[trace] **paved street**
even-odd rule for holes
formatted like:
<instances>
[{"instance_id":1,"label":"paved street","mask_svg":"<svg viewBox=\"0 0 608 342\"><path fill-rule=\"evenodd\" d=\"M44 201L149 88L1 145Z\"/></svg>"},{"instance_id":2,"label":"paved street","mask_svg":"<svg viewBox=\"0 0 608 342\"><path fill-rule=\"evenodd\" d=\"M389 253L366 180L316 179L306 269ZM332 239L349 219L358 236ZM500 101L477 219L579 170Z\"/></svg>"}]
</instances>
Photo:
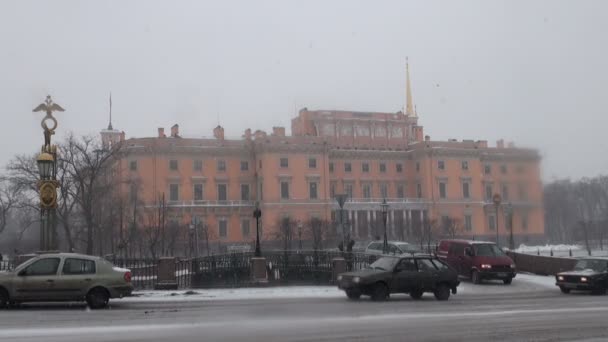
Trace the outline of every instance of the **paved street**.
<instances>
[{"instance_id":1,"label":"paved street","mask_svg":"<svg viewBox=\"0 0 608 342\"><path fill-rule=\"evenodd\" d=\"M608 335L608 296L593 296L586 294L563 295L555 288L526 279L516 279L512 286L493 284L477 286L467 283L461 285L461 293L451 297L448 302L436 302L432 295L427 295L419 302L402 295L393 296L389 302L377 303L364 299L357 302L349 301L338 292L328 288L324 296L308 295L304 298L281 297L272 299L253 296L252 299L226 300L219 298L212 300L172 300L171 296L154 300L137 299L115 300L108 310L90 311L82 305L57 304L49 306L32 305L0 312L0 341L263 341L544 341L604 341Z\"/></svg>"}]
</instances>

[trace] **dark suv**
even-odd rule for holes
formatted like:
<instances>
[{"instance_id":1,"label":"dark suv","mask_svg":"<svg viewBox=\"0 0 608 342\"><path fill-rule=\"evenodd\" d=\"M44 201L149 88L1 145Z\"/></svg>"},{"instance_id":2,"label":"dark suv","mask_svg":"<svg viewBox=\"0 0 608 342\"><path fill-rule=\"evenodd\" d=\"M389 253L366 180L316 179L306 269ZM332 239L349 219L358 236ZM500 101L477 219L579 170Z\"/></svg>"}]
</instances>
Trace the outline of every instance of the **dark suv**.
<instances>
[{"instance_id":1,"label":"dark suv","mask_svg":"<svg viewBox=\"0 0 608 342\"><path fill-rule=\"evenodd\" d=\"M393 257L389 256L381 257L367 268L359 271L340 274L337 279L339 288L345 291L349 299L359 299L361 295L371 296L372 300L379 301L386 300L391 293L409 293L413 299L420 299L425 292L433 292L437 300L447 300L450 296L450 292L456 294L459 283L457 272L438 259L430 255L417 254L413 255Z\"/></svg>"}]
</instances>

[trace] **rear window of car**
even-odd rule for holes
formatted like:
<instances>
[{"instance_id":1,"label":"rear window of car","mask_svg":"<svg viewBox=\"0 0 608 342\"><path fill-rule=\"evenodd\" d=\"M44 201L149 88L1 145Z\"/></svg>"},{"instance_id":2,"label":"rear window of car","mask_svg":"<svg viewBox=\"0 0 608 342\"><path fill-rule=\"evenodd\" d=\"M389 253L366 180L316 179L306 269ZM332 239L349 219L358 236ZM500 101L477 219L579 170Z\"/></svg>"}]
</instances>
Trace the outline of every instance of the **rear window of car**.
<instances>
[{"instance_id":1,"label":"rear window of car","mask_svg":"<svg viewBox=\"0 0 608 342\"><path fill-rule=\"evenodd\" d=\"M95 274L96 270L95 263L93 260L81 259L71 258L67 258L64 263L62 271L63 274L68 275L91 274Z\"/></svg>"},{"instance_id":2,"label":"rear window of car","mask_svg":"<svg viewBox=\"0 0 608 342\"><path fill-rule=\"evenodd\" d=\"M431 259L432 262L438 270L445 270L449 269L449 266L443 262L437 259Z\"/></svg>"},{"instance_id":3,"label":"rear window of car","mask_svg":"<svg viewBox=\"0 0 608 342\"><path fill-rule=\"evenodd\" d=\"M433 271L437 270L436 266L432 263L430 259L425 259L417 259L418 267L421 271Z\"/></svg>"},{"instance_id":4,"label":"rear window of car","mask_svg":"<svg viewBox=\"0 0 608 342\"><path fill-rule=\"evenodd\" d=\"M371 243L368 248L368 249L379 250L381 249L381 243Z\"/></svg>"}]
</instances>

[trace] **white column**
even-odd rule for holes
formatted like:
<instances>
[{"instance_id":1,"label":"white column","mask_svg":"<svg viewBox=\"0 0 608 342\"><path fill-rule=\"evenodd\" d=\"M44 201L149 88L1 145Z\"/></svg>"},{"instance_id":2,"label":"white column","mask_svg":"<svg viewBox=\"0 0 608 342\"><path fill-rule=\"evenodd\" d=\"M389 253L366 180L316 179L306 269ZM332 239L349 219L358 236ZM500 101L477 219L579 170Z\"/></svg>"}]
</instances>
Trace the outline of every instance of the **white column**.
<instances>
[{"instance_id":1,"label":"white column","mask_svg":"<svg viewBox=\"0 0 608 342\"><path fill-rule=\"evenodd\" d=\"M367 214L367 222L368 238L372 239L371 228L371 213L368 209Z\"/></svg>"},{"instance_id":2,"label":"white column","mask_svg":"<svg viewBox=\"0 0 608 342\"><path fill-rule=\"evenodd\" d=\"M395 219L394 210L391 210L390 213L390 227L392 234L393 238L395 238L397 234L396 235L395 226Z\"/></svg>"},{"instance_id":3,"label":"white column","mask_svg":"<svg viewBox=\"0 0 608 342\"><path fill-rule=\"evenodd\" d=\"M372 225L374 229L373 233L375 233L376 234L372 234L372 238L374 238L374 240L377 235L379 235L381 234L378 234L378 230L376 216L376 211L374 210L370 213L372 213Z\"/></svg>"},{"instance_id":4,"label":"white column","mask_svg":"<svg viewBox=\"0 0 608 342\"><path fill-rule=\"evenodd\" d=\"M358 217L356 209L355 211L352 211L353 219L353 235L359 237L358 222Z\"/></svg>"}]
</instances>

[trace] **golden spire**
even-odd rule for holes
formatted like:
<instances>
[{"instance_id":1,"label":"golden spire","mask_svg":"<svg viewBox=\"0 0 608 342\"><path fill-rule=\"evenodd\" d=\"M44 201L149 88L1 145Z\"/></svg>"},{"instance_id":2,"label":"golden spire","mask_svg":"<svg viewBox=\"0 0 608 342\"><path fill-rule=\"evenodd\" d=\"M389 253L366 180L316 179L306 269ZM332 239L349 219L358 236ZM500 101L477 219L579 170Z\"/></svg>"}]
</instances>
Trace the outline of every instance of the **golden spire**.
<instances>
[{"instance_id":1,"label":"golden spire","mask_svg":"<svg viewBox=\"0 0 608 342\"><path fill-rule=\"evenodd\" d=\"M410 83L409 66L408 59L406 56L406 103L405 114L411 117L416 117L417 113L415 112L412 97L411 87Z\"/></svg>"}]
</instances>

